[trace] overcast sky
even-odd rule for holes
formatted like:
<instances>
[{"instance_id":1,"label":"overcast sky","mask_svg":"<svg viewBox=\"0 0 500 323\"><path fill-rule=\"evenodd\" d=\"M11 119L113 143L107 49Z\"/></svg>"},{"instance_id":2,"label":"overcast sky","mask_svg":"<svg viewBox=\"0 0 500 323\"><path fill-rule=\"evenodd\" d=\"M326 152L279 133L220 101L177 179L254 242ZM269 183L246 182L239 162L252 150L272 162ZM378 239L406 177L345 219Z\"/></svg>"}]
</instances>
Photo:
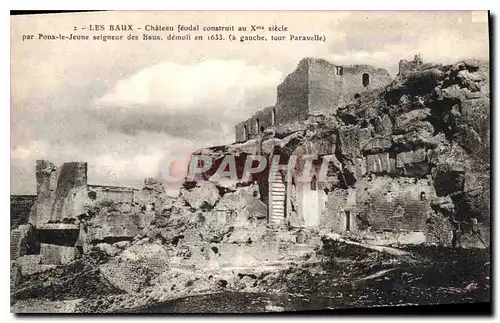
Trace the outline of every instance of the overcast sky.
<instances>
[{"instance_id":1,"label":"overcast sky","mask_svg":"<svg viewBox=\"0 0 500 323\"><path fill-rule=\"evenodd\" d=\"M488 31L486 14L466 12L324 12L249 13L241 12L207 13L110 12L102 13L45 15L41 16L13 16L11 22L11 194L34 194L36 190L34 166L37 159L48 159L57 164L67 161L86 161L89 165L89 182L95 184L127 185L140 187L145 177L158 175L162 159L172 151L234 142L234 125L261 108L275 104L276 87L287 74L293 71L300 59L307 56L324 58L336 64L369 64L386 69L395 77L400 58L411 59L415 53L421 53L425 62L453 63L463 58L488 59ZM133 41L112 42L44 41L21 41L22 34L73 32L73 25L114 24L151 24L173 25L183 23L219 25L283 24L288 26L290 34L306 35L318 32L326 35L327 43L284 42L276 43Z\"/></svg>"}]
</instances>

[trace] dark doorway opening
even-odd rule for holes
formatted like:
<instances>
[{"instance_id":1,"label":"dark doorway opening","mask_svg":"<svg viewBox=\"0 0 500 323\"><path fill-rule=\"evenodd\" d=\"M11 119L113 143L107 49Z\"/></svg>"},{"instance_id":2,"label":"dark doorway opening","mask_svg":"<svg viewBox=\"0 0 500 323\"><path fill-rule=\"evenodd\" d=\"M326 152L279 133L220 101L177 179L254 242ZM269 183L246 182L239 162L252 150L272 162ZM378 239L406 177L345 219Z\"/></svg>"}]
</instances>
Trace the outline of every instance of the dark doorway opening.
<instances>
[{"instance_id":1,"label":"dark doorway opening","mask_svg":"<svg viewBox=\"0 0 500 323\"><path fill-rule=\"evenodd\" d=\"M364 87L367 87L370 83L370 77L368 73L364 73L362 76L362 83Z\"/></svg>"},{"instance_id":2,"label":"dark doorway opening","mask_svg":"<svg viewBox=\"0 0 500 323\"><path fill-rule=\"evenodd\" d=\"M350 230L350 226L351 218L350 211L345 211L345 219L346 223L345 224L346 228L346 232L349 232Z\"/></svg>"}]
</instances>

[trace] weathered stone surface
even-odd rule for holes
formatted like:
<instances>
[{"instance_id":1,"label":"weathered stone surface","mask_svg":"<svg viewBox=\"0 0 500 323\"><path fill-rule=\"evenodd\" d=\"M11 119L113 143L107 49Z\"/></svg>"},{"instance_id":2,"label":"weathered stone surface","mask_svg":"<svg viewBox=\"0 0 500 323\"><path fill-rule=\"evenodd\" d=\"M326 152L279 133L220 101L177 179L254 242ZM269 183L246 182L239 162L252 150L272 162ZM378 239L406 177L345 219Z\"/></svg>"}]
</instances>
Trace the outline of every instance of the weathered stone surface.
<instances>
[{"instance_id":1,"label":"weathered stone surface","mask_svg":"<svg viewBox=\"0 0 500 323\"><path fill-rule=\"evenodd\" d=\"M249 140L245 142L241 143L236 143L228 146L227 149L227 153L230 154L236 155L244 153L245 154L251 155L255 155L258 153L259 147L259 140L253 139L255 140Z\"/></svg>"},{"instance_id":2,"label":"weathered stone surface","mask_svg":"<svg viewBox=\"0 0 500 323\"><path fill-rule=\"evenodd\" d=\"M442 133L433 136L432 133L425 129L420 129L407 132L404 134L392 136L392 140L394 144L405 149L412 149L416 147L425 147L434 148L442 144L446 144L446 139L444 134Z\"/></svg>"},{"instance_id":3,"label":"weathered stone surface","mask_svg":"<svg viewBox=\"0 0 500 323\"><path fill-rule=\"evenodd\" d=\"M218 189L213 183L209 182L199 182L193 189L189 190L185 190L180 193L182 197L191 207L196 209L205 208L212 208L219 199L220 195Z\"/></svg>"},{"instance_id":4,"label":"weathered stone surface","mask_svg":"<svg viewBox=\"0 0 500 323\"><path fill-rule=\"evenodd\" d=\"M443 146L439 147L434 150L429 152L428 156L428 160L435 165L431 172L436 190L438 196L443 196L457 192L463 191L464 185L464 176L472 167L472 160L460 146L456 144L452 144L451 146Z\"/></svg>"},{"instance_id":5,"label":"weathered stone surface","mask_svg":"<svg viewBox=\"0 0 500 323\"><path fill-rule=\"evenodd\" d=\"M392 147L392 142L390 138L388 137L383 138L381 137L375 137L377 138L372 138L367 141L362 143L361 146L361 151L369 153L374 154L382 152L387 151Z\"/></svg>"},{"instance_id":6,"label":"weathered stone surface","mask_svg":"<svg viewBox=\"0 0 500 323\"><path fill-rule=\"evenodd\" d=\"M396 129L403 129L412 122L424 120L430 116L430 112L431 110L427 108L428 109L416 109L398 116L395 120L395 125Z\"/></svg>"},{"instance_id":7,"label":"weathered stone surface","mask_svg":"<svg viewBox=\"0 0 500 323\"><path fill-rule=\"evenodd\" d=\"M113 243L113 245L106 243L99 243L92 247L93 250L95 250L103 252L109 256L115 256L119 251L118 247L116 247Z\"/></svg>"},{"instance_id":8,"label":"weathered stone surface","mask_svg":"<svg viewBox=\"0 0 500 323\"><path fill-rule=\"evenodd\" d=\"M425 149L422 148L417 150L404 152L397 154L396 161L396 167L400 168L404 168L406 166L424 162L426 161L426 153Z\"/></svg>"},{"instance_id":9,"label":"weathered stone surface","mask_svg":"<svg viewBox=\"0 0 500 323\"><path fill-rule=\"evenodd\" d=\"M380 153L382 154L370 155L366 156L366 169L367 173L386 173L390 174L395 172L395 160L390 157L388 153Z\"/></svg>"},{"instance_id":10,"label":"weathered stone surface","mask_svg":"<svg viewBox=\"0 0 500 323\"><path fill-rule=\"evenodd\" d=\"M41 264L43 259L41 255L26 255L16 259L16 263L18 263L20 267L23 276L30 275L48 270L53 268L58 265Z\"/></svg>"},{"instance_id":11,"label":"weathered stone surface","mask_svg":"<svg viewBox=\"0 0 500 323\"><path fill-rule=\"evenodd\" d=\"M123 249L129 246L130 244L130 242L128 241L120 241L115 243L112 245L120 249Z\"/></svg>"},{"instance_id":12,"label":"weathered stone surface","mask_svg":"<svg viewBox=\"0 0 500 323\"><path fill-rule=\"evenodd\" d=\"M152 285L154 280L162 273L169 269L169 256L167 250L161 245L154 243L133 244L119 255L115 257L109 262L100 266L101 273L114 285L119 288L128 292L135 292L141 289Z\"/></svg>"},{"instance_id":13,"label":"weathered stone surface","mask_svg":"<svg viewBox=\"0 0 500 323\"><path fill-rule=\"evenodd\" d=\"M44 244L42 243L40 247L40 254L42 258L42 263L47 264L58 265L67 264L76 259L80 256L78 250L74 247L59 246L59 245Z\"/></svg>"},{"instance_id":14,"label":"weathered stone surface","mask_svg":"<svg viewBox=\"0 0 500 323\"><path fill-rule=\"evenodd\" d=\"M102 242L112 243L123 240L130 240L136 236L140 230L150 225L156 214L162 214L162 205L163 197L157 200L149 198L157 194L153 191L147 190L137 191L144 193L139 201L133 204L129 203L116 202L108 199L101 201L91 201L86 205L89 215L85 224L86 230L83 240L91 244Z\"/></svg>"},{"instance_id":15,"label":"weathered stone surface","mask_svg":"<svg viewBox=\"0 0 500 323\"><path fill-rule=\"evenodd\" d=\"M220 200L214 209L220 214L226 214L226 223L235 226L246 226L251 219L262 219L267 218L267 207L258 197L258 189L254 187L246 187L238 188L236 192L226 193Z\"/></svg>"},{"instance_id":16,"label":"weathered stone surface","mask_svg":"<svg viewBox=\"0 0 500 323\"><path fill-rule=\"evenodd\" d=\"M21 225L29 223L30 213L34 211L36 199L36 195L11 195L10 200L10 229L12 230Z\"/></svg>"},{"instance_id":17,"label":"weathered stone surface","mask_svg":"<svg viewBox=\"0 0 500 323\"><path fill-rule=\"evenodd\" d=\"M383 114L382 116L377 116L375 119L374 124L375 132L380 135L387 135L391 133L393 128L392 122L390 118L387 114Z\"/></svg>"},{"instance_id":18,"label":"weathered stone surface","mask_svg":"<svg viewBox=\"0 0 500 323\"><path fill-rule=\"evenodd\" d=\"M359 139L358 132L359 134L359 127L351 126L344 126L339 129L340 149L343 155L353 160L360 155L360 151L358 143Z\"/></svg>"},{"instance_id":19,"label":"weathered stone surface","mask_svg":"<svg viewBox=\"0 0 500 323\"><path fill-rule=\"evenodd\" d=\"M229 216L228 222L233 223L238 226L243 226L247 224L249 219L250 214L246 208L246 199L239 194L235 193L226 193L221 199L217 205L216 210L219 212L223 212Z\"/></svg>"},{"instance_id":20,"label":"weathered stone surface","mask_svg":"<svg viewBox=\"0 0 500 323\"><path fill-rule=\"evenodd\" d=\"M78 162L66 163L59 167L46 160L38 160L36 167L37 189L37 201L36 216L30 219L30 223L36 225L51 222L71 222L77 221L78 216L85 213L84 206L84 202L87 198L87 164Z\"/></svg>"},{"instance_id":21,"label":"weathered stone surface","mask_svg":"<svg viewBox=\"0 0 500 323\"><path fill-rule=\"evenodd\" d=\"M165 191L165 189L162 183L159 179L152 177L148 178L147 177L144 181L144 189L154 191L160 193L164 193Z\"/></svg>"},{"instance_id":22,"label":"weathered stone surface","mask_svg":"<svg viewBox=\"0 0 500 323\"><path fill-rule=\"evenodd\" d=\"M452 200L449 196L439 196L432 200L432 205L443 212L448 214L452 214L455 210L455 208L454 204Z\"/></svg>"},{"instance_id":23,"label":"weathered stone surface","mask_svg":"<svg viewBox=\"0 0 500 323\"><path fill-rule=\"evenodd\" d=\"M144 218L145 216L140 210L136 210L129 213L123 213L116 210L111 210L108 207L101 209L97 215L88 221L87 228L86 240L93 244L102 241L108 241L113 242L126 239L131 239L138 234L141 228L144 227L145 222Z\"/></svg>"}]
</instances>

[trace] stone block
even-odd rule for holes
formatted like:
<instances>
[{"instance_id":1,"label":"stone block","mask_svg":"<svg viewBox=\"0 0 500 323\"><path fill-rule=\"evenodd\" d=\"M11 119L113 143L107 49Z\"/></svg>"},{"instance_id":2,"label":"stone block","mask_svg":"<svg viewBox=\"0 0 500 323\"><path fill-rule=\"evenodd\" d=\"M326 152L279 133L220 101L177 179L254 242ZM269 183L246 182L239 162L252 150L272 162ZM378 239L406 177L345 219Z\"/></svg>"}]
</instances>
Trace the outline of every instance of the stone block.
<instances>
[{"instance_id":1,"label":"stone block","mask_svg":"<svg viewBox=\"0 0 500 323\"><path fill-rule=\"evenodd\" d=\"M70 263L72 261L78 258L80 255L78 251L75 247L71 247L55 245L47 244L42 243L40 247L40 254L42 257L42 263L45 264L61 265Z\"/></svg>"},{"instance_id":2,"label":"stone block","mask_svg":"<svg viewBox=\"0 0 500 323\"><path fill-rule=\"evenodd\" d=\"M388 153L380 153L382 154L370 155L366 156L366 167L367 173L395 173L395 160L390 157Z\"/></svg>"},{"instance_id":3,"label":"stone block","mask_svg":"<svg viewBox=\"0 0 500 323\"><path fill-rule=\"evenodd\" d=\"M402 129L412 122L417 121L425 120L429 115L430 117L430 112L431 110L427 108L423 109L416 109L403 114L399 116L395 119L395 124L396 128L401 129Z\"/></svg>"},{"instance_id":4,"label":"stone block","mask_svg":"<svg viewBox=\"0 0 500 323\"><path fill-rule=\"evenodd\" d=\"M203 207L206 208L212 208L219 199L220 195L218 189L213 183L209 182L198 182L194 188L190 190L186 190L182 192L182 197L192 208L199 209Z\"/></svg>"},{"instance_id":5,"label":"stone block","mask_svg":"<svg viewBox=\"0 0 500 323\"><path fill-rule=\"evenodd\" d=\"M367 141L361 143L361 149L363 152L374 153L378 153L386 151L390 149L392 145L392 143L389 137L385 138L377 137L379 138L371 138Z\"/></svg>"},{"instance_id":6,"label":"stone block","mask_svg":"<svg viewBox=\"0 0 500 323\"><path fill-rule=\"evenodd\" d=\"M424 162L426 161L426 153L425 149L422 148L417 150L399 153L396 158L397 162L396 163L397 168L402 168L408 165L412 165Z\"/></svg>"}]
</instances>

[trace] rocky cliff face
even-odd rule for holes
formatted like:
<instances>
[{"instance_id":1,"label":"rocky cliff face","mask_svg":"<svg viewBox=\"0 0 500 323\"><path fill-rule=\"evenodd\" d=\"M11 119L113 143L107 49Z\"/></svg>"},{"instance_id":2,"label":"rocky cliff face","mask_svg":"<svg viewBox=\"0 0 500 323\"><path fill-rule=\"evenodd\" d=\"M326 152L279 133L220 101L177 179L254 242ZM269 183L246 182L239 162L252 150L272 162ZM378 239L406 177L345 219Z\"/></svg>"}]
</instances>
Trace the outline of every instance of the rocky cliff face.
<instances>
[{"instance_id":1,"label":"rocky cliff face","mask_svg":"<svg viewBox=\"0 0 500 323\"><path fill-rule=\"evenodd\" d=\"M339 116L345 125L340 127L339 131L341 139L340 152L342 162L355 179L369 174L384 175L396 177L429 178L435 193L425 195L433 200L432 206L436 212L444 215L450 219L456 230L469 233L474 229L472 224L475 217L482 234L487 237L489 228L490 128L489 63L469 60L446 66L431 66L400 76L381 93L368 93L357 102L339 110ZM451 210L449 202L443 204L443 199L450 199L455 207ZM349 136L341 134L347 131L356 133Z\"/></svg>"},{"instance_id":2,"label":"rocky cliff face","mask_svg":"<svg viewBox=\"0 0 500 323\"><path fill-rule=\"evenodd\" d=\"M355 217L357 229L369 229L382 230L407 227L408 230L420 231L433 230L424 224L449 222L449 231L454 231L455 235L442 233L438 240L446 244L489 245L490 118L489 62L467 60L451 65L426 64L399 76L385 88L365 92L359 95L356 101L339 108L335 115L315 115L302 122L271 127L258 138L249 141L211 150L199 151L217 159L229 154L240 156L255 154L269 155L328 155L333 157L330 167L329 180L325 189L331 200L339 199L345 202L333 203L323 214L323 223L330 223L331 228L338 231L346 229L335 225L347 210ZM347 189L352 189L352 199L341 198ZM460 241L460 233L467 233Z\"/></svg>"}]
</instances>

